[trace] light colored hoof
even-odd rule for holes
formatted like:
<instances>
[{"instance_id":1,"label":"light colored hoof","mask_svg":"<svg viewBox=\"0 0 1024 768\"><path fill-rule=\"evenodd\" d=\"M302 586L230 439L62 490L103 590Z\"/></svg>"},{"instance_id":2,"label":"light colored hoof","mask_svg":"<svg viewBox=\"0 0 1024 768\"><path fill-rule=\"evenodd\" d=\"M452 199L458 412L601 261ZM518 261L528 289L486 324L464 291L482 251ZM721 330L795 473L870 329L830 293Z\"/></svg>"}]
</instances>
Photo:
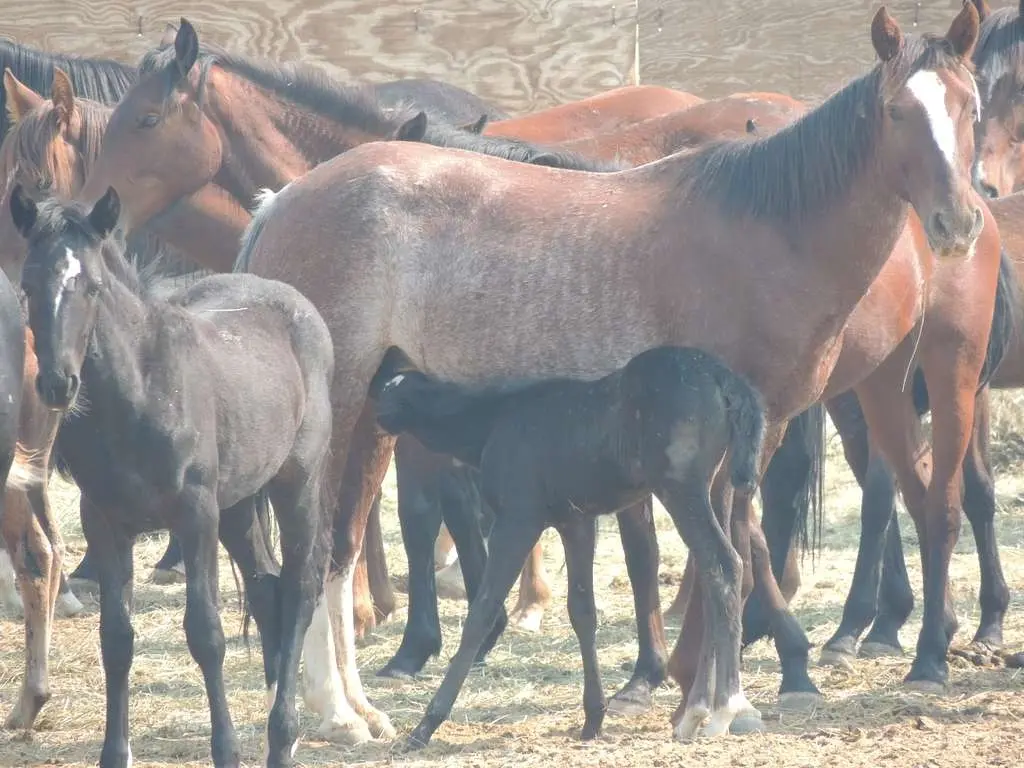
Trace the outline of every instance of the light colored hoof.
<instances>
[{"instance_id":1,"label":"light colored hoof","mask_svg":"<svg viewBox=\"0 0 1024 768\"><path fill-rule=\"evenodd\" d=\"M373 737L366 722L361 719L358 719L346 722L335 720L324 720L317 730L318 737L333 744L345 746L355 746L372 741Z\"/></svg>"},{"instance_id":2,"label":"light colored hoof","mask_svg":"<svg viewBox=\"0 0 1024 768\"><path fill-rule=\"evenodd\" d=\"M457 600L465 599L467 595L460 564L456 561L454 564L447 566L435 574L437 595L442 598Z\"/></svg>"},{"instance_id":3,"label":"light colored hoof","mask_svg":"<svg viewBox=\"0 0 1024 768\"><path fill-rule=\"evenodd\" d=\"M764 732L766 728L760 711L753 709L738 713L731 723L729 730L732 735L743 735L754 733Z\"/></svg>"},{"instance_id":4,"label":"light colored hoof","mask_svg":"<svg viewBox=\"0 0 1024 768\"><path fill-rule=\"evenodd\" d=\"M8 730L17 731L22 731L30 729L32 725L26 714L26 709L22 703L20 696L18 701L4 722L4 728Z\"/></svg>"},{"instance_id":5,"label":"light colored hoof","mask_svg":"<svg viewBox=\"0 0 1024 768\"><path fill-rule=\"evenodd\" d=\"M909 692L930 695L944 695L946 692L946 686L937 682L925 680L906 681L903 685L904 689Z\"/></svg>"},{"instance_id":6,"label":"light colored hoof","mask_svg":"<svg viewBox=\"0 0 1024 768\"><path fill-rule=\"evenodd\" d=\"M74 578L68 578L68 587L76 594L86 594L96 596L99 594L99 586L98 582L86 579Z\"/></svg>"},{"instance_id":7,"label":"light colored hoof","mask_svg":"<svg viewBox=\"0 0 1024 768\"><path fill-rule=\"evenodd\" d=\"M509 623L520 630L532 633L539 633L544 613L544 606L536 605L532 605L520 610L514 611L509 618Z\"/></svg>"},{"instance_id":8,"label":"light colored hoof","mask_svg":"<svg viewBox=\"0 0 1024 768\"><path fill-rule=\"evenodd\" d=\"M848 653L829 648L823 648L820 654L818 662L819 666L829 666L841 669L850 672L854 671L854 656Z\"/></svg>"},{"instance_id":9,"label":"light colored hoof","mask_svg":"<svg viewBox=\"0 0 1024 768\"><path fill-rule=\"evenodd\" d=\"M372 735L378 739L392 740L397 736L397 732L387 715L377 710L370 710L364 714L364 718Z\"/></svg>"},{"instance_id":10,"label":"light colored hoof","mask_svg":"<svg viewBox=\"0 0 1024 768\"><path fill-rule=\"evenodd\" d=\"M803 712L810 711L818 707L823 701L823 697L820 693L814 692L789 692L780 694L779 699L779 708L791 711L799 711Z\"/></svg>"},{"instance_id":11,"label":"light colored hoof","mask_svg":"<svg viewBox=\"0 0 1024 768\"><path fill-rule=\"evenodd\" d=\"M899 657L903 656L903 649L888 644L873 642L865 642L860 645L858 654L862 658L866 658L871 659L876 658Z\"/></svg>"},{"instance_id":12,"label":"light colored hoof","mask_svg":"<svg viewBox=\"0 0 1024 768\"><path fill-rule=\"evenodd\" d=\"M174 584L185 583L186 578L183 564L179 564L168 570L160 568L154 568L151 579L152 582L159 585L170 585Z\"/></svg>"},{"instance_id":13,"label":"light colored hoof","mask_svg":"<svg viewBox=\"0 0 1024 768\"><path fill-rule=\"evenodd\" d=\"M673 737L678 741L685 742L692 741L697 734L698 730L710 714L710 710L705 706L697 706L687 708L673 730Z\"/></svg>"},{"instance_id":14,"label":"light colored hoof","mask_svg":"<svg viewBox=\"0 0 1024 768\"><path fill-rule=\"evenodd\" d=\"M57 598L55 610L57 615L64 618L68 618L73 617L79 614L84 610L84 606L76 596L69 591L64 593L60 593Z\"/></svg>"}]
</instances>

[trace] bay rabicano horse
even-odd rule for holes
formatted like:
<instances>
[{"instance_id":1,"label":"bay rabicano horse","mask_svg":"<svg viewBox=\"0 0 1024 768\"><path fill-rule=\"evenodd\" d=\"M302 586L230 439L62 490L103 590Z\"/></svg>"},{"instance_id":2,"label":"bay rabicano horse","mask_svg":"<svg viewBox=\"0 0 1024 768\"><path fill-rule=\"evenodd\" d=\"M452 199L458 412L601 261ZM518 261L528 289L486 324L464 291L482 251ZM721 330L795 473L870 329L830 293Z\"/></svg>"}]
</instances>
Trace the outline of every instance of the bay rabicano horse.
<instances>
[{"instance_id":1,"label":"bay rabicano horse","mask_svg":"<svg viewBox=\"0 0 1024 768\"><path fill-rule=\"evenodd\" d=\"M324 163L265 200L247 234L235 268L292 283L310 297L333 329L337 369L333 390L332 478L342 490L334 531L334 572L327 585L341 602L341 677L353 712L381 716L367 702L356 670L351 622L351 582L367 513L389 461L394 440L377 432L366 390L389 346L410 350L411 363L431 376L472 385L500 378L591 377L606 374L645 348L666 344L701 346L719 356L763 393L770 426L767 446L775 447L787 420L816 402L826 390L845 323L902 237L926 241L940 259L961 259L979 245L998 248L998 233L970 184L976 92L968 61L978 34L978 11L966 5L944 36L905 36L884 8L873 18L871 37L881 63L793 125L764 140L718 143L616 174L586 174L541 168L407 142L370 143ZM937 558L926 602L922 654L930 665L947 647L941 619L946 572ZM766 563L766 547L746 493L736 494L734 532L749 575L751 548ZM448 711L443 702L434 701L428 717ZM911 206L918 214L914 227L906 227ZM765 589L778 588L768 573Z\"/></svg>"}]
</instances>

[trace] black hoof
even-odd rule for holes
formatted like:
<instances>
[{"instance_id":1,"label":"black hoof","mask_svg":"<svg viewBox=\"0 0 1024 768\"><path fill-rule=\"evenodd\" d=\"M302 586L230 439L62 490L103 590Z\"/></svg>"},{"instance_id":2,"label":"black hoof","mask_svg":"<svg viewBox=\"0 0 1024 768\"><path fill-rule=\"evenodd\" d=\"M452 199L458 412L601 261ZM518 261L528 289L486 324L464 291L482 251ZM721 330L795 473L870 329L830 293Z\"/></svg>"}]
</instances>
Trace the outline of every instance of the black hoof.
<instances>
[{"instance_id":1,"label":"black hoof","mask_svg":"<svg viewBox=\"0 0 1024 768\"><path fill-rule=\"evenodd\" d=\"M904 684L907 688L917 691L928 693L940 693L944 691L948 676L948 666L944 659L938 661L918 655L915 659L908 674L904 680Z\"/></svg>"}]
</instances>

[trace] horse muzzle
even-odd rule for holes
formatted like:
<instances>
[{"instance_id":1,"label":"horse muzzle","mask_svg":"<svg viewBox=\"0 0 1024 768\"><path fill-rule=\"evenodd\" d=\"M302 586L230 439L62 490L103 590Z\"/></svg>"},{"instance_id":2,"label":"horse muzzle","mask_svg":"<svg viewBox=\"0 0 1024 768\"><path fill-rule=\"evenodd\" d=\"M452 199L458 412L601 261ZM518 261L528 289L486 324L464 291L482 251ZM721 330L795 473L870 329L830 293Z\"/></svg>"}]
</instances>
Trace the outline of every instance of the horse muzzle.
<instances>
[{"instance_id":1,"label":"horse muzzle","mask_svg":"<svg viewBox=\"0 0 1024 768\"><path fill-rule=\"evenodd\" d=\"M950 210L939 211L932 215L924 225L929 245L938 257L945 258L960 258L966 256L972 249L984 226L984 216L979 206L969 206L959 212Z\"/></svg>"},{"instance_id":2,"label":"horse muzzle","mask_svg":"<svg viewBox=\"0 0 1024 768\"><path fill-rule=\"evenodd\" d=\"M76 374L69 372L46 372L40 371L36 379L36 389L44 405L51 410L62 411L69 409L75 401L80 389L80 379Z\"/></svg>"}]
</instances>

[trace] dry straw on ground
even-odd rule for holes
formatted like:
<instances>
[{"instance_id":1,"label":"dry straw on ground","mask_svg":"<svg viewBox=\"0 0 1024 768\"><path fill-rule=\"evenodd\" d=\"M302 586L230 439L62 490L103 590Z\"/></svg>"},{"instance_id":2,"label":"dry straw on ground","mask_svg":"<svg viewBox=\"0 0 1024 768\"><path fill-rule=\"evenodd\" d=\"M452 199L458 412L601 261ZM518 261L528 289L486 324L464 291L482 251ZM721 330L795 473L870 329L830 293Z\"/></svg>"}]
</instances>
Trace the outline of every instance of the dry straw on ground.
<instances>
[{"instance_id":1,"label":"dry straw on ground","mask_svg":"<svg viewBox=\"0 0 1024 768\"><path fill-rule=\"evenodd\" d=\"M300 710L304 732L296 758L304 766L396 764L462 766L700 766L961 766L1018 764L1024 751L1022 679L1018 671L953 665L949 696L929 697L904 692L899 685L910 659L862 660L851 673L815 667L811 674L826 696L822 704L812 712L780 712L777 706L778 671L774 648L763 641L746 652L743 677L751 700L764 711L767 734L678 744L671 741L668 719L679 693L669 686L658 691L654 711L636 719L608 718L604 737L586 745L576 739L582 721L580 664L576 642L564 609L565 586L560 546L549 531L547 555L556 598L539 636L509 630L490 656L488 665L470 676L449 723L442 725L429 749L408 755L387 742L343 750L314 739L316 720ZM201 677L187 650L181 625L184 602L183 586L156 586L145 582L166 541L162 535L141 541L136 551L136 649L131 681L132 734L136 766L207 765L209 752L209 721ZM95 765L102 737L104 700L96 598L80 594L88 608L81 617L57 620L52 657L54 695L32 736L0 731L0 765ZM813 568L808 558L794 610L818 647L836 627L854 563L860 496L832 436L828 466L823 554ZM1022 411L1016 395L999 395L996 408L999 508L997 524L1003 563L1013 597L1005 634L1009 646L1024 647L1024 497L1024 448L1015 430ZM400 609L360 650L359 660L368 693L405 734L417 723L457 642L465 609L463 602L442 600L445 649L415 682L382 681L372 675L397 647L405 617L405 596L399 593ZM599 537L596 581L601 618L598 639L606 689L611 692L627 679L636 650L632 605L614 522L607 520ZM225 668L231 707L247 765L258 765L262 750L264 709L258 641L245 648L231 571L222 558L223 621L229 641ZM954 556L952 575L962 639L977 625L977 564L968 525ZM16 618L0 615L0 709L8 711L22 673L22 628ZM53 491L67 537L69 562L76 563L84 551L74 489L56 480ZM663 512L658 520L663 558L663 601L668 604L686 553ZM394 511L394 477L389 475L384 516L389 565L397 581L404 581L406 567ZM920 571L913 528L904 516L903 532L912 578L919 595ZM912 650L920 620L920 600L901 640ZM671 623L668 633L674 641L679 624Z\"/></svg>"}]
</instances>

